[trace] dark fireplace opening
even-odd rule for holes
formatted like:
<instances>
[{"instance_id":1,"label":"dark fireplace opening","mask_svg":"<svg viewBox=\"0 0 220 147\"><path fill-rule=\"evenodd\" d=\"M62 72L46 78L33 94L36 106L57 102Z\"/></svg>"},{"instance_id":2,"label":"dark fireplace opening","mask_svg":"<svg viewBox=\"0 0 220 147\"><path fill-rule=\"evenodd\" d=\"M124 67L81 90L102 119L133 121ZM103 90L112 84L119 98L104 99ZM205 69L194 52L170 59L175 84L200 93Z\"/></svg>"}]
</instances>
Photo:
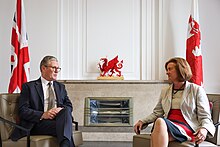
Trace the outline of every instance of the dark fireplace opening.
<instances>
[{"instance_id":1,"label":"dark fireplace opening","mask_svg":"<svg viewBox=\"0 0 220 147\"><path fill-rule=\"evenodd\" d=\"M85 98L85 104L84 121L84 125L87 126L132 126L133 115L132 98L130 97L89 97Z\"/></svg>"}]
</instances>

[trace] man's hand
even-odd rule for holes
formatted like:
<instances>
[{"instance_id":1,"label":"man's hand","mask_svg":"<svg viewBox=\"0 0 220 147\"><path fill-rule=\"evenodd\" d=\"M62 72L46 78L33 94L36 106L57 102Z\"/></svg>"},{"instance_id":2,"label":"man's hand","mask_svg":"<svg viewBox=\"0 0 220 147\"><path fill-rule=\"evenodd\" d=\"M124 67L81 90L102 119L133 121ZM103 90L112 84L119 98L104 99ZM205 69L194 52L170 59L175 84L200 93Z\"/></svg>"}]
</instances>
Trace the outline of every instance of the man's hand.
<instances>
[{"instance_id":1,"label":"man's hand","mask_svg":"<svg viewBox=\"0 0 220 147\"><path fill-rule=\"evenodd\" d=\"M134 130L136 134L140 134L140 132L142 129L142 127L144 123L140 120L135 124L134 129Z\"/></svg>"},{"instance_id":2,"label":"man's hand","mask_svg":"<svg viewBox=\"0 0 220 147\"><path fill-rule=\"evenodd\" d=\"M60 110L64 109L60 107L56 108L53 108L43 113L42 117L41 115L41 120L44 119L54 119L56 116L60 111Z\"/></svg>"}]
</instances>

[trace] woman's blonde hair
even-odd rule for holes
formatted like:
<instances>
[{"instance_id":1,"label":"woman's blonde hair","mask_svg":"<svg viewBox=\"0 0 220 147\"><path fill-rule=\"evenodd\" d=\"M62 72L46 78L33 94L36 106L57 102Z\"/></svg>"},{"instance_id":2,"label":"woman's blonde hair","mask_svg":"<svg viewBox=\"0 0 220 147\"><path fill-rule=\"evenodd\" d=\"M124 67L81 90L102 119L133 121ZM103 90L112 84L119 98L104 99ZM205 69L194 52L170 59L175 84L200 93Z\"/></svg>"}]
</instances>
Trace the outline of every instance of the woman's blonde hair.
<instances>
[{"instance_id":1,"label":"woman's blonde hair","mask_svg":"<svg viewBox=\"0 0 220 147\"><path fill-rule=\"evenodd\" d=\"M165 68L167 71L167 67L169 63L174 63L176 64L175 68L177 72L179 81L181 82L185 81L189 81L190 80L192 76L192 72L190 67L187 61L183 58L177 57L176 57L169 59L165 64Z\"/></svg>"}]
</instances>

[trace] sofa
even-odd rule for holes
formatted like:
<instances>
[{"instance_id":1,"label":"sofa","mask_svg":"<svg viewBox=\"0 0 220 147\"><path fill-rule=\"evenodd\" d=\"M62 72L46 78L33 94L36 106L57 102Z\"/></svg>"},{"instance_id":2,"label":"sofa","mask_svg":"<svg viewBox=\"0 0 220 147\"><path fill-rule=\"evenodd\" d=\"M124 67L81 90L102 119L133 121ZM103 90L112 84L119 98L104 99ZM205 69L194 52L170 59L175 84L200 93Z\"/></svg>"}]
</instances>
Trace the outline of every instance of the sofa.
<instances>
[{"instance_id":1,"label":"sofa","mask_svg":"<svg viewBox=\"0 0 220 147\"><path fill-rule=\"evenodd\" d=\"M51 136L47 135L39 135L23 137L17 141L12 141L9 137L14 127L17 127L21 129L26 130L28 135L30 133L27 129L20 126L16 124L16 122L18 118L18 103L20 94L0 94L0 140L1 138L0 147L26 147L24 146L31 147L59 147L56 137ZM74 121L73 122L74 129L73 134L73 138L76 146L79 146L83 144L82 132L78 130L78 122Z\"/></svg>"}]
</instances>

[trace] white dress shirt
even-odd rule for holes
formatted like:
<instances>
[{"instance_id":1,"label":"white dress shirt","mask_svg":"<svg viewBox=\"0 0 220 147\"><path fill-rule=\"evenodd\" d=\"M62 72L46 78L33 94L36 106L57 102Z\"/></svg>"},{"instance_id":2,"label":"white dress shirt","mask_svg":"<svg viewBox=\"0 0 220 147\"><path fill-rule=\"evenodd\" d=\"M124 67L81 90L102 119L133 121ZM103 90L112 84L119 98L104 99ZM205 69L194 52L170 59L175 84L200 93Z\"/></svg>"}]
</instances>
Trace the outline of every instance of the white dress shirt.
<instances>
[{"instance_id":1,"label":"white dress shirt","mask_svg":"<svg viewBox=\"0 0 220 147\"><path fill-rule=\"evenodd\" d=\"M41 76L41 80L44 96L44 112L46 112L48 108L48 102L49 94L48 87L49 89L49 84L47 83L51 82L51 87L54 93L55 98L56 96L54 91L53 82L54 81L48 81L42 77ZM56 98L55 100L55 107L57 105Z\"/></svg>"}]
</instances>

